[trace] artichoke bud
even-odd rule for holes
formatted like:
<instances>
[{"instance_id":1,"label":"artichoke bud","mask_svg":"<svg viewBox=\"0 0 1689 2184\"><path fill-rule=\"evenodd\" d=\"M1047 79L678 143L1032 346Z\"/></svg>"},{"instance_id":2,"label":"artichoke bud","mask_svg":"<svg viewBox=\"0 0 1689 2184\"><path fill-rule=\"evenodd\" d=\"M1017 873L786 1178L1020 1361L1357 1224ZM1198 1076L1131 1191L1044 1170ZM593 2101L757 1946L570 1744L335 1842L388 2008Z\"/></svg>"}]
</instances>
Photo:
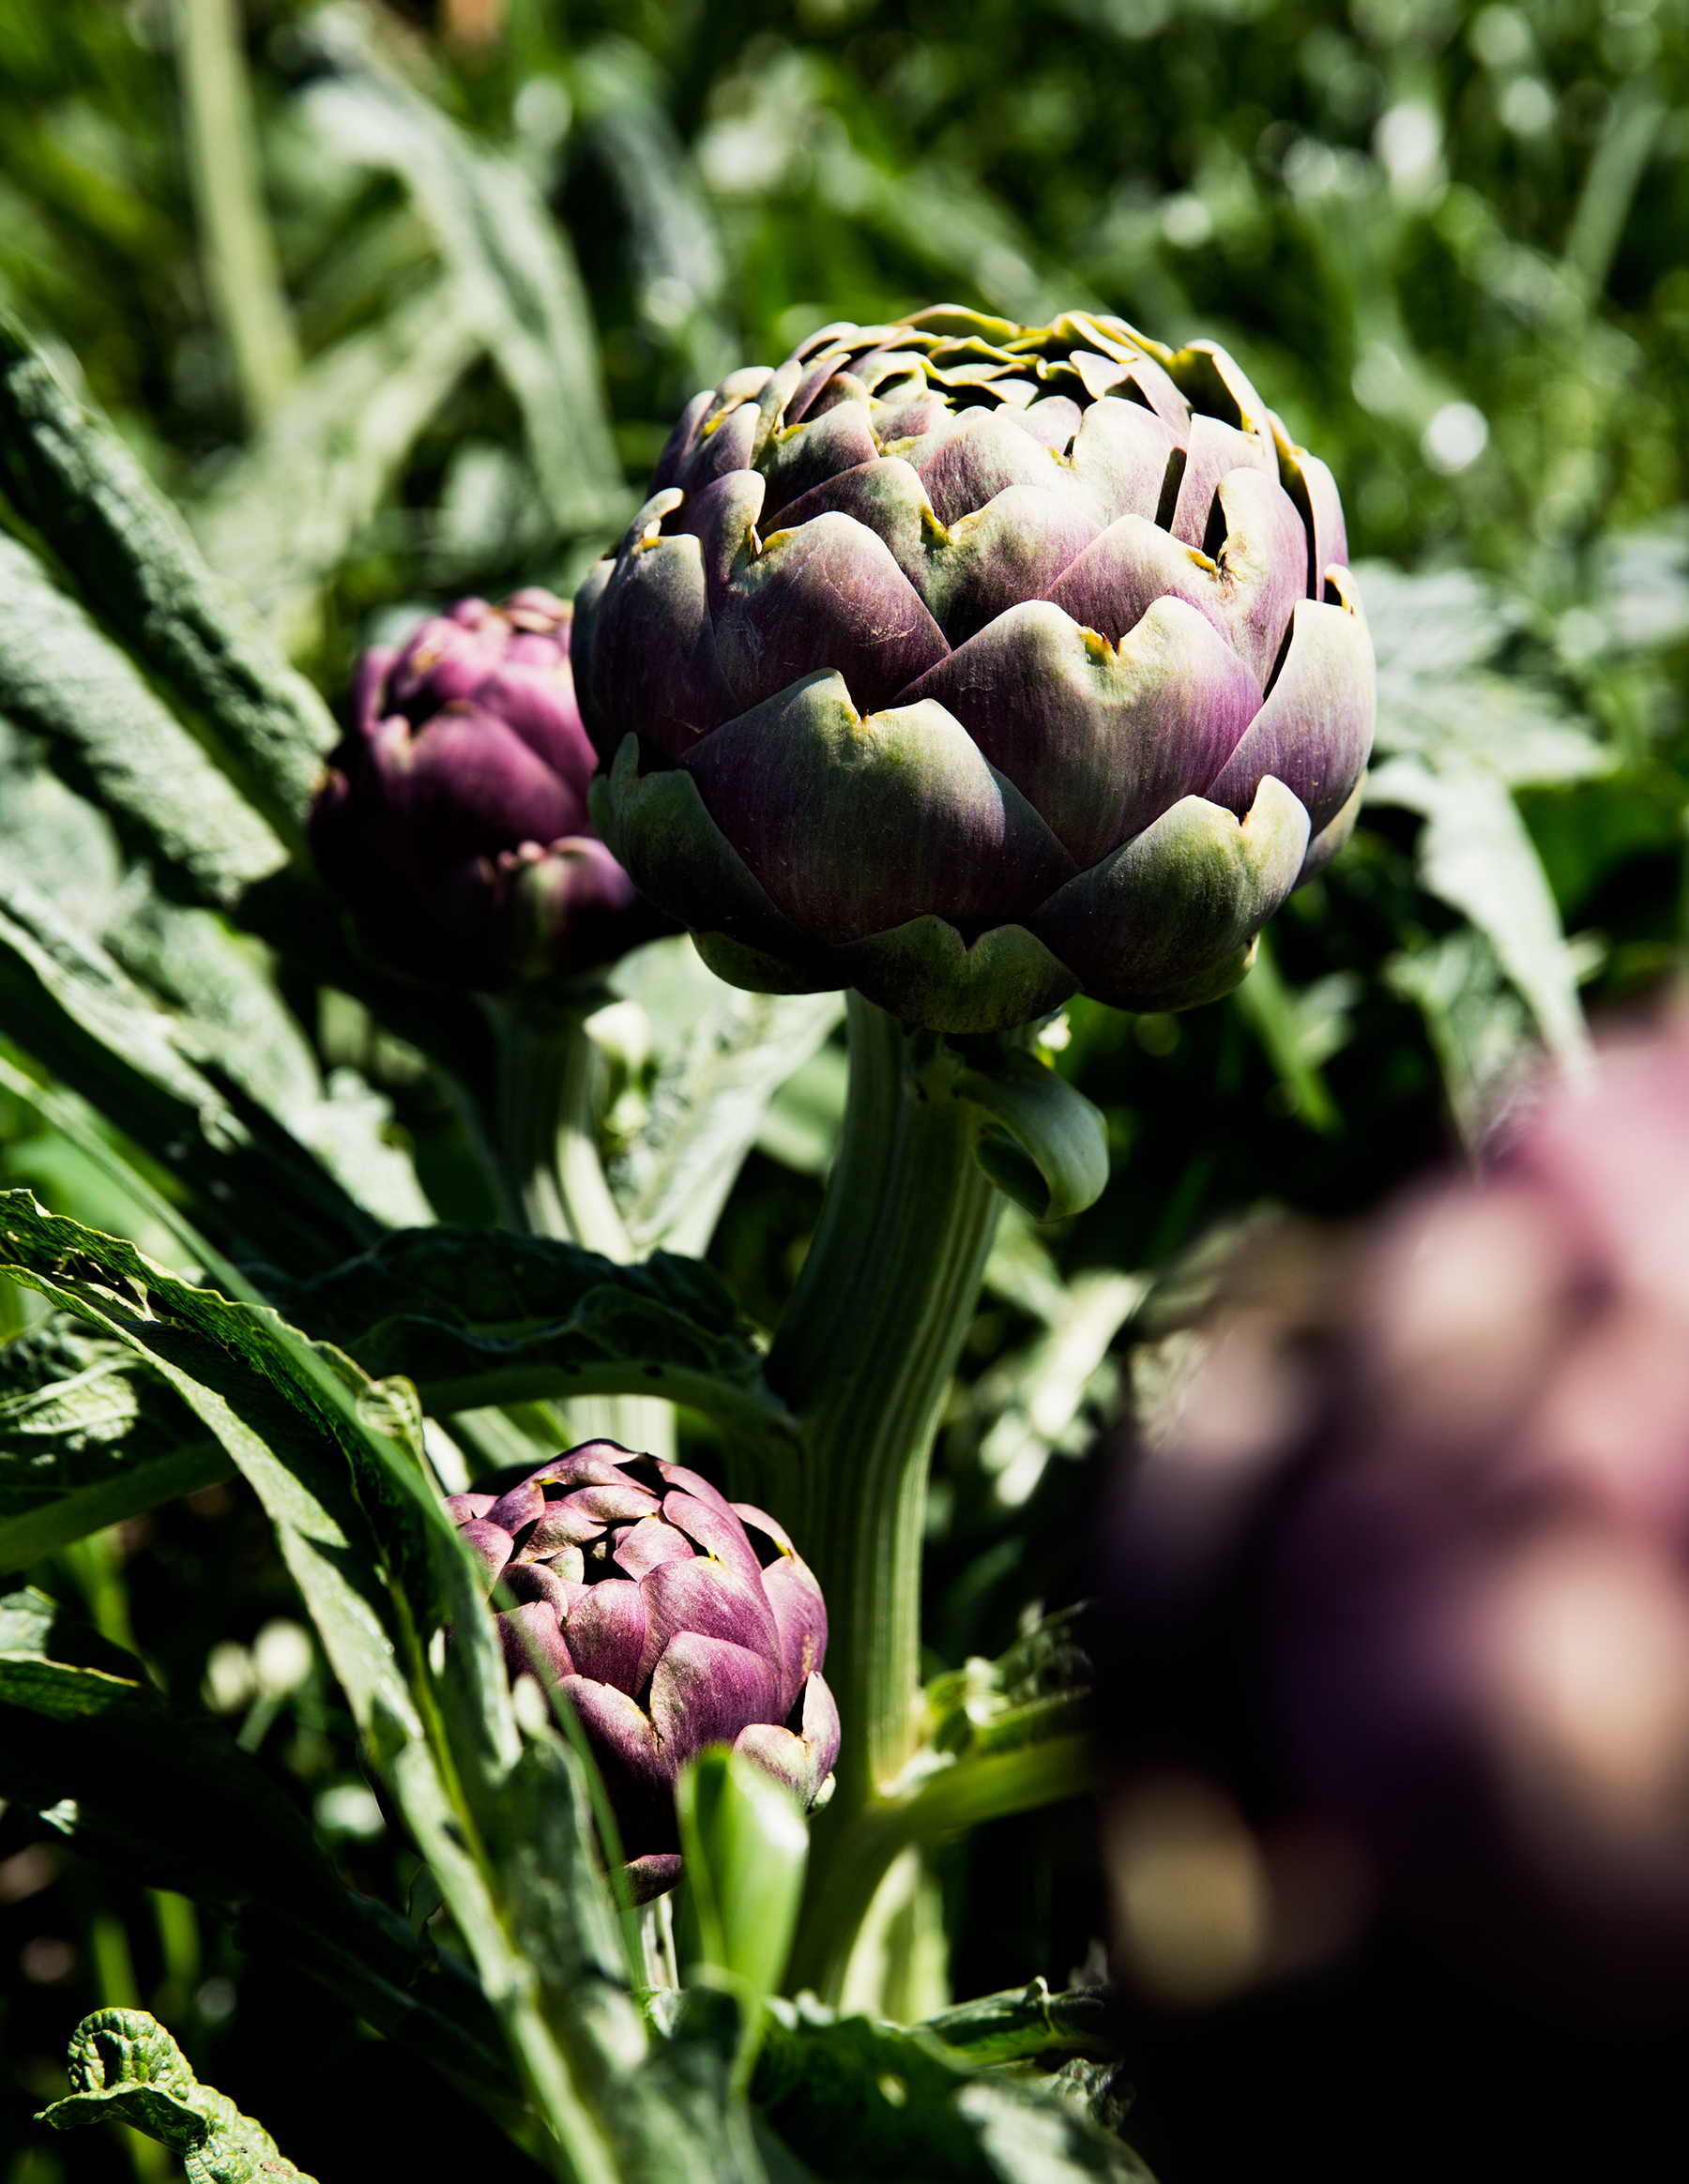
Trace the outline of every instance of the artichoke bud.
<instances>
[{"instance_id":1,"label":"artichoke bud","mask_svg":"<svg viewBox=\"0 0 1689 2184\"><path fill-rule=\"evenodd\" d=\"M590 971L667 927L596 835L586 806L594 756L576 703L569 651L572 609L545 591L527 588L497 607L472 598L422 623L402 647L373 647L359 664L352 726L334 753L312 807L309 831L319 872L346 905L369 953L390 967L436 982L491 991Z\"/></svg>"},{"instance_id":2,"label":"artichoke bud","mask_svg":"<svg viewBox=\"0 0 1689 2184\"><path fill-rule=\"evenodd\" d=\"M839 1747L838 1711L822 1675L828 1623L820 1588L777 1521L749 1504L731 1504L692 1470L600 1440L572 1448L500 1494L464 1493L446 1503L464 1542L481 1565L512 1680L528 1675L568 1695L601 1768L637 1895L657 1895L677 1879L682 1858L674 1787L682 1768L708 1747L723 1745L784 1785L803 1811L826 1800Z\"/></svg>"},{"instance_id":3,"label":"artichoke bud","mask_svg":"<svg viewBox=\"0 0 1689 2184\"><path fill-rule=\"evenodd\" d=\"M1230 1267L1203 1330L1183 1329L1179 1412L1124 1495L1114 1552L1114 1665L1103 1681L1119 1764L1109 1837L1131 1957L1136 1799L1158 1782L1218 1778L1273 1839L1324 1840L1329 1875L1297 1887L1363 1901L1368 1872L1456 1957L1579 2016L1679 2023L1689 1997L1689 1031L1613 1044L1587 1081L1544 1082L1496 1129L1479 1174L1424 1182L1358 1238L1319 1242L1292 1228L1259 1240Z\"/></svg>"},{"instance_id":4,"label":"artichoke bud","mask_svg":"<svg viewBox=\"0 0 1689 2184\"><path fill-rule=\"evenodd\" d=\"M1210 999L1244 974L1254 935L1289 891L1333 856L1351 827L1376 713L1372 650L1349 575L1341 503L1326 465L1294 445L1233 360L1210 343L1172 352L1115 319L1071 313L1040 329L945 307L891 327L828 326L774 372L740 371L687 407L658 466L649 499L578 596L571 650L586 721L608 777L615 841L638 886L693 932L707 963L733 982L772 992L852 986L907 1021L947 1033L997 1030L1035 1019L1081 991L1121 1007L1166 1010Z\"/></svg>"}]
</instances>

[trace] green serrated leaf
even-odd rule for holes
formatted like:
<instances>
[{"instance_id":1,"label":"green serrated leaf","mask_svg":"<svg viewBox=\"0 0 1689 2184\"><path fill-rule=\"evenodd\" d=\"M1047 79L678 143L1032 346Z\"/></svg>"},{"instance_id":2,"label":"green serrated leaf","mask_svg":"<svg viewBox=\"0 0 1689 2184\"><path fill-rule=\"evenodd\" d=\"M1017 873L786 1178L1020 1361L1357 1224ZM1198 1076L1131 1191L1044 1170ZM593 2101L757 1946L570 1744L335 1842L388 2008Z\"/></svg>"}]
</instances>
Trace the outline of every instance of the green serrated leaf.
<instances>
[{"instance_id":1,"label":"green serrated leaf","mask_svg":"<svg viewBox=\"0 0 1689 2184\"><path fill-rule=\"evenodd\" d=\"M167 2146L181 2158L189 2184L315 2184L280 2153L269 2133L218 2090L199 2084L172 2037L147 2012L108 2008L84 2018L69 2041L68 2064L71 2091L38 2118L61 2131L115 2119Z\"/></svg>"},{"instance_id":2,"label":"green serrated leaf","mask_svg":"<svg viewBox=\"0 0 1689 2184\"><path fill-rule=\"evenodd\" d=\"M0 537L0 707L16 724L46 738L55 764L72 785L91 795L113 819L132 853L150 859L195 900L223 905L286 860L282 842L145 683L126 655L104 638L83 609L58 590L36 557L15 540Z\"/></svg>"},{"instance_id":3,"label":"green serrated leaf","mask_svg":"<svg viewBox=\"0 0 1689 2184\"><path fill-rule=\"evenodd\" d=\"M286 841L296 842L323 757L338 738L334 721L317 692L280 657L245 601L210 571L176 512L110 429L68 395L14 322L0 322L0 470L15 506L69 572L86 602L146 669L200 720L243 777L259 810Z\"/></svg>"}]
</instances>

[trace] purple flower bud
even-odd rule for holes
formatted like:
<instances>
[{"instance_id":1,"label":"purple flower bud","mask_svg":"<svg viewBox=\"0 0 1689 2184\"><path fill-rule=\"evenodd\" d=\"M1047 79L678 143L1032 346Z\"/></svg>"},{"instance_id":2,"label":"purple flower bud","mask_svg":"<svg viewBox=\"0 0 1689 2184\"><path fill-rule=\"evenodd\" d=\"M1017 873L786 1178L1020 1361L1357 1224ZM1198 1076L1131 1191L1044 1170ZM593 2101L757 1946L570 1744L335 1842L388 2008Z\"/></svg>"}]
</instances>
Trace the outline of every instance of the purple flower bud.
<instances>
[{"instance_id":1,"label":"purple flower bud","mask_svg":"<svg viewBox=\"0 0 1689 2184\"><path fill-rule=\"evenodd\" d=\"M602 1770L636 1883L654 1894L675 1878L679 1854L672 1790L677 1771L704 1746L725 1742L751 1754L810 1808L826 1791L840 1744L838 1711L822 1676L828 1620L818 1585L778 1523L749 1504L730 1504L694 1471L599 1441L563 1454L500 1495L460 1494L446 1505L502 1600L496 1614L510 1674L561 1687L572 1702Z\"/></svg>"},{"instance_id":2,"label":"purple flower bud","mask_svg":"<svg viewBox=\"0 0 1689 2184\"><path fill-rule=\"evenodd\" d=\"M348 905L365 946L385 963L432 981L489 990L589 969L667 928L594 833L586 814L586 791L595 761L577 709L569 654L571 609L543 590L526 588L497 608L474 598L423 622L403 648L374 647L363 656L356 684L353 726L334 754L310 816L311 842L321 874Z\"/></svg>"},{"instance_id":3,"label":"purple flower bud","mask_svg":"<svg viewBox=\"0 0 1689 2184\"><path fill-rule=\"evenodd\" d=\"M1228 1781L1268 1820L1288 1798L1344 1826L1398 1895L1459 1954L1579 2010L1679 2008L1689 1995L1689 1035L1607 1050L1591 1087L1551 1086L1480 1176L1421 1188L1353 1247L1293 1245L1238 1271L1176 1425L1133 1482L1114 1568L1135 1688L1162 1687L1149 1706L1120 1687L1119 1742L1132 1766L1174 1757Z\"/></svg>"}]
</instances>

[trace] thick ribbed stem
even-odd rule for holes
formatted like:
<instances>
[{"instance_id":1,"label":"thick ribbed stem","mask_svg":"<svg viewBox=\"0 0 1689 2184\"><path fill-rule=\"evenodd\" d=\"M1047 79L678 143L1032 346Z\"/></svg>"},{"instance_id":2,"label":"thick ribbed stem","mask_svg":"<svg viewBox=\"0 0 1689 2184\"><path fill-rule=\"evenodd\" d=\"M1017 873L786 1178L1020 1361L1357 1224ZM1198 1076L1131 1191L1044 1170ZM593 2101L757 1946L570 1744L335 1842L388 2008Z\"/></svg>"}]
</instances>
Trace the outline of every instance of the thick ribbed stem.
<instances>
[{"instance_id":1,"label":"thick ribbed stem","mask_svg":"<svg viewBox=\"0 0 1689 2184\"><path fill-rule=\"evenodd\" d=\"M971 1318L1002 1199L973 1160L983 1115L951 1089L962 1064L935 1035L911 1030L853 993L849 1004L850 1085L843 1140L816 1236L768 1364L768 1382L802 1418L807 1455L805 1507L791 1521L829 1601L829 1635L827 1672L840 1705L844 1732L834 1802L817 1820L811 1892L827 1888L828 1846L910 1755L919 1687L920 1584L928 1467L938 1418Z\"/></svg>"},{"instance_id":2,"label":"thick ribbed stem","mask_svg":"<svg viewBox=\"0 0 1689 2184\"><path fill-rule=\"evenodd\" d=\"M509 1227L585 1246L622 1264L633 1258L632 1248L602 1171L597 1142L598 1051L584 1027L587 1008L546 1005L527 998L488 1003L498 1041L496 1163L502 1219ZM568 1426L576 1440L605 1437L666 1459L675 1453L672 1407L639 1396L584 1397L567 1406Z\"/></svg>"}]
</instances>

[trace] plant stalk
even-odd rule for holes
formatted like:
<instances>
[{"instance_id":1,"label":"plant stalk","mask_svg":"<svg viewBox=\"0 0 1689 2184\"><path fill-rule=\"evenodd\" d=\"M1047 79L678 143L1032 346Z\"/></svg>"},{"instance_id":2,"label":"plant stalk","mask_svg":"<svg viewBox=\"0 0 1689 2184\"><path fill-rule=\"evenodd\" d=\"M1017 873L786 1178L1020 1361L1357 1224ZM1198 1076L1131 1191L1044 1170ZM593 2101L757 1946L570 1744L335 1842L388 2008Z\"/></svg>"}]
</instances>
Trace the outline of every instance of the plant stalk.
<instances>
[{"instance_id":1,"label":"plant stalk","mask_svg":"<svg viewBox=\"0 0 1689 2184\"><path fill-rule=\"evenodd\" d=\"M818 1231L768 1364L769 1385L802 1417L807 1457L802 1508L789 1516L829 1602L829 1671L844 1728L834 1800L816 1820L806 1922L828 1895L832 1849L909 1757L918 1726L921 1568L928 1471L936 1424L972 1315L1002 1199L973 1159L984 1115L952 1088L964 1064L935 1034L911 1029L853 993L848 1007L850 1084L843 1138Z\"/></svg>"},{"instance_id":2,"label":"plant stalk","mask_svg":"<svg viewBox=\"0 0 1689 2184\"><path fill-rule=\"evenodd\" d=\"M525 998L487 1003L497 1037L497 1109L495 1133L495 1180L504 1224L525 1233L576 1243L624 1265L636 1256L603 1172L598 1150L599 1053L584 1025L591 1006L558 1005ZM660 1457L673 1458L674 1424L671 1405L639 1396L591 1396L575 1399L567 1407L569 1429L576 1440L607 1438Z\"/></svg>"},{"instance_id":3,"label":"plant stalk","mask_svg":"<svg viewBox=\"0 0 1689 2184\"><path fill-rule=\"evenodd\" d=\"M176 31L190 172L200 229L206 288L228 346L248 424L257 427L278 407L298 370L297 347L282 284L254 150L257 142L236 0L177 0Z\"/></svg>"}]
</instances>

